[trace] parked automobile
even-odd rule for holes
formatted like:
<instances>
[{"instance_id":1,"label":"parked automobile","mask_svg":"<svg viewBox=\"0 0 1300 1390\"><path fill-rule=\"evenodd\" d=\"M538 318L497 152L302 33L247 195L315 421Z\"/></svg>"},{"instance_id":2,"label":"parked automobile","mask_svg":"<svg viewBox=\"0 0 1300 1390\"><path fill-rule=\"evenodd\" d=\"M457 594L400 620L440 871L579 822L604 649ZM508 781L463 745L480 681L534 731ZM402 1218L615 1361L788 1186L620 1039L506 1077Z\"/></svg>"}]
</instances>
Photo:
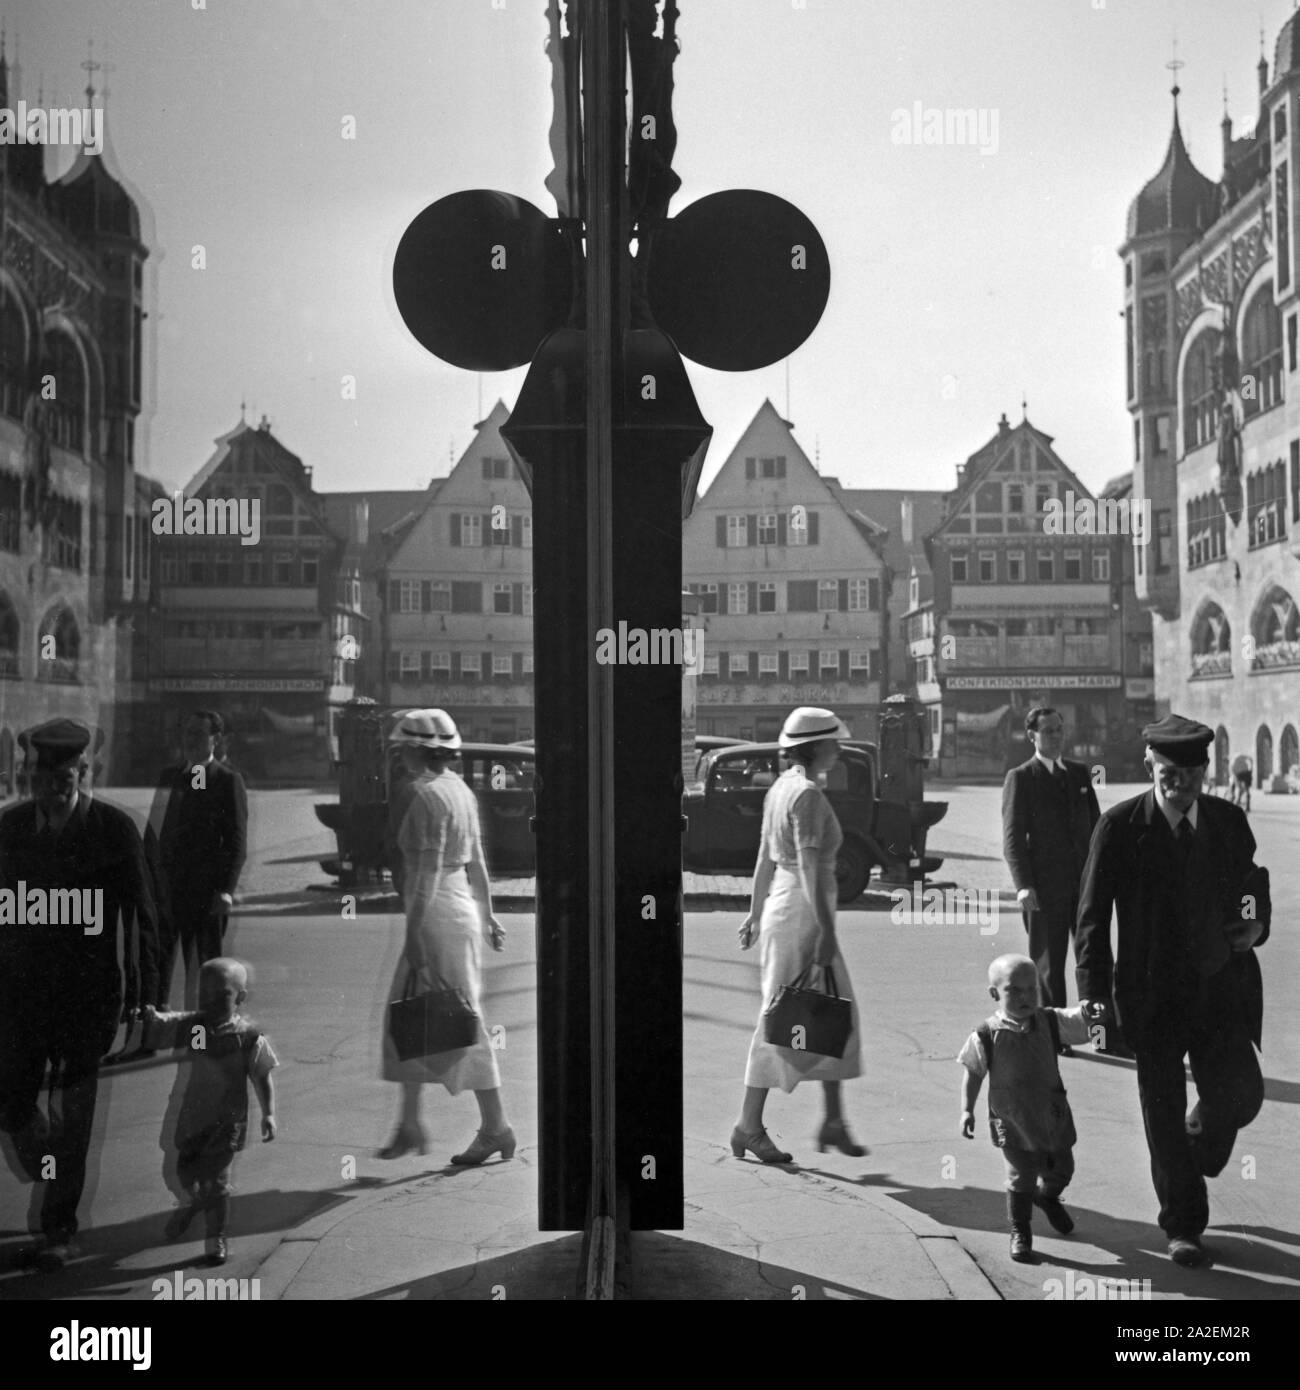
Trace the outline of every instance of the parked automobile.
<instances>
[{"instance_id":1,"label":"parked automobile","mask_svg":"<svg viewBox=\"0 0 1300 1390\"><path fill-rule=\"evenodd\" d=\"M316 803L317 819L336 832L339 855L319 862L346 887L391 868L392 847L406 774L399 750L386 738L405 711L371 706L351 707L340 734L340 803ZM683 866L700 874L750 874L757 857L763 798L782 768L777 743L746 743L705 734L696 738L698 780L687 786L683 798ZM876 865L893 869L906 881L912 872L933 872L943 861L914 852L916 809L880 799L877 754L874 744L841 745L841 759L826 777L826 790L845 835L836 867L839 902L853 902L864 890ZM535 870L535 849L531 821L534 811L535 751L531 745L465 743L452 767L477 794L487 869L495 876L531 876ZM926 802L922 816L927 827L942 816L947 804Z\"/></svg>"},{"instance_id":2,"label":"parked automobile","mask_svg":"<svg viewBox=\"0 0 1300 1390\"><path fill-rule=\"evenodd\" d=\"M687 869L702 873L752 873L757 856L765 794L783 769L777 742L723 746L706 754L699 769L699 780L687 789L682 804L687 823L682 861ZM852 902L866 889L874 867L908 869L919 856L913 851L910 808L880 799L876 746L859 741L841 745L839 762L827 773L824 787L844 835L837 862L837 894L840 904ZM927 822L932 825L946 810L946 803L926 803ZM928 874L940 866L942 859L926 855L915 869Z\"/></svg>"}]
</instances>

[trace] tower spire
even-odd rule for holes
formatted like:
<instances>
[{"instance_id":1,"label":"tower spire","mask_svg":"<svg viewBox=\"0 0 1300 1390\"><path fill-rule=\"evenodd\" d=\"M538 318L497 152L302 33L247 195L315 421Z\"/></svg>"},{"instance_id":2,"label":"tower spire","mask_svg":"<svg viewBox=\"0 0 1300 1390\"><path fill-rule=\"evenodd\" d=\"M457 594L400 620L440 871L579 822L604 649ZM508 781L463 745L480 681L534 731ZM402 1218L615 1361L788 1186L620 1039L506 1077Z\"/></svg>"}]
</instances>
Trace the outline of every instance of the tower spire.
<instances>
[{"instance_id":1,"label":"tower spire","mask_svg":"<svg viewBox=\"0 0 1300 1390\"><path fill-rule=\"evenodd\" d=\"M1178 79L1178 73L1186 64L1178 58L1178 40L1175 32L1172 42L1173 58L1165 67L1173 74L1173 83L1170 91L1174 101L1175 122L1178 116L1177 102L1181 89Z\"/></svg>"},{"instance_id":2,"label":"tower spire","mask_svg":"<svg viewBox=\"0 0 1300 1390\"><path fill-rule=\"evenodd\" d=\"M87 84L84 90L88 109L93 107L94 103L95 90L93 84L95 72L100 70L101 65L93 60L93 38L88 38L88 58L80 65L87 73Z\"/></svg>"}]
</instances>

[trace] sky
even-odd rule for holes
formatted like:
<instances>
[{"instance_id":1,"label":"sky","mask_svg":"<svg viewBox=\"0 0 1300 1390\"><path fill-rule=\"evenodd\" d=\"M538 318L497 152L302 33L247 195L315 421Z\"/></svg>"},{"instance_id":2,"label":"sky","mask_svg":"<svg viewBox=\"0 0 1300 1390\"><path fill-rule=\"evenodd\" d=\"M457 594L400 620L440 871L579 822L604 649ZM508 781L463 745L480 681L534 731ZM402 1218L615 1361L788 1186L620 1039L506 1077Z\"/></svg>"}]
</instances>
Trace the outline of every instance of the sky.
<instances>
[{"instance_id":1,"label":"sky","mask_svg":"<svg viewBox=\"0 0 1300 1390\"><path fill-rule=\"evenodd\" d=\"M1094 490L1131 466L1131 427L1123 396L1121 245L1128 204L1162 163L1171 128L1170 63L1176 34L1182 131L1198 169L1219 178L1224 88L1238 137L1255 125L1261 23L1269 64L1289 0L679 0L674 214L704 195L731 187L764 189L795 203L818 227L831 258L831 297L815 333L785 362L751 373L724 373L686 364L702 410L715 429L703 479L706 486L765 397L794 422L796 439L822 470L852 487L952 488L955 465L985 443L1003 411L1052 435L1062 459ZM392 257L404 228L425 205L461 188L500 188L555 213L548 194L550 101L544 0L0 0L12 61L17 40L22 86L10 99L81 105L90 38L97 90L107 84L106 159L141 202L149 242L147 407L137 465L169 486L183 486L240 418L240 400L313 470L317 489L419 488L448 471L497 397L512 405L525 371L475 375L426 354L402 325L391 292ZM900 144L901 117L916 105L982 112L984 146ZM343 377L355 377L355 399L344 399ZM70 159L49 150L50 173Z\"/></svg>"}]
</instances>

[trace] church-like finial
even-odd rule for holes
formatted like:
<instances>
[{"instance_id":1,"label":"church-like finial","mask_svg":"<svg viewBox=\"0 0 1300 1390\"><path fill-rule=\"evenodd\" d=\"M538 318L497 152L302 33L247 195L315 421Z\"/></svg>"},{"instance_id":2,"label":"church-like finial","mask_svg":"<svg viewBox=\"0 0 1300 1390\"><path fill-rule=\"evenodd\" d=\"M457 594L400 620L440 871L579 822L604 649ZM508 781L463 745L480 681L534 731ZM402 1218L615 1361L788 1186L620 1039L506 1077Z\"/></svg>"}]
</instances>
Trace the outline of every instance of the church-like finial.
<instances>
[{"instance_id":1,"label":"church-like finial","mask_svg":"<svg viewBox=\"0 0 1300 1390\"><path fill-rule=\"evenodd\" d=\"M246 423L246 402L241 394L240 408L241 416L240 422L242 426Z\"/></svg>"},{"instance_id":2,"label":"church-like finial","mask_svg":"<svg viewBox=\"0 0 1300 1390\"><path fill-rule=\"evenodd\" d=\"M1177 114L1177 100L1181 90L1178 80L1178 72L1185 66L1184 62L1178 59L1178 41L1175 33L1172 41L1173 57L1166 67L1173 75L1173 83L1171 90L1175 107L1175 117Z\"/></svg>"},{"instance_id":3,"label":"church-like finial","mask_svg":"<svg viewBox=\"0 0 1300 1390\"><path fill-rule=\"evenodd\" d=\"M80 66L88 73L85 91L87 108L92 108L94 104L93 99L95 95L95 90L93 84L93 76L95 72L100 70L101 65L93 60L93 38L88 38L88 58Z\"/></svg>"},{"instance_id":4,"label":"church-like finial","mask_svg":"<svg viewBox=\"0 0 1300 1390\"><path fill-rule=\"evenodd\" d=\"M1022 387L1022 423L1027 421L1027 394Z\"/></svg>"}]
</instances>

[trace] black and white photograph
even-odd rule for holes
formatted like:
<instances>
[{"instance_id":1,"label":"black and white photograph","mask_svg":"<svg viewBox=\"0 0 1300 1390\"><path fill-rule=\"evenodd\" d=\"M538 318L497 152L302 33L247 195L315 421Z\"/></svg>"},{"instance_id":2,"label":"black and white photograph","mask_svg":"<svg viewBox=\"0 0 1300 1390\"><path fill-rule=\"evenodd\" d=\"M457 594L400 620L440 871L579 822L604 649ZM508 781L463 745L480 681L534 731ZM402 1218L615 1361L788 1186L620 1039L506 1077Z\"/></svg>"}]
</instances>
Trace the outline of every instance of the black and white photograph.
<instances>
[{"instance_id":1,"label":"black and white photograph","mask_svg":"<svg viewBox=\"0 0 1300 1390\"><path fill-rule=\"evenodd\" d=\"M38 1306L19 1355L178 1372L194 1363L162 1302L914 1302L939 1355L1015 1329L993 1303L1090 1303L1025 1342L1070 1366L1263 1361L1300 1284L1300 469L1300 13L1289 0L4 0L0 0L0 1300ZM290 1313L314 1357L363 1314Z\"/></svg>"}]
</instances>

